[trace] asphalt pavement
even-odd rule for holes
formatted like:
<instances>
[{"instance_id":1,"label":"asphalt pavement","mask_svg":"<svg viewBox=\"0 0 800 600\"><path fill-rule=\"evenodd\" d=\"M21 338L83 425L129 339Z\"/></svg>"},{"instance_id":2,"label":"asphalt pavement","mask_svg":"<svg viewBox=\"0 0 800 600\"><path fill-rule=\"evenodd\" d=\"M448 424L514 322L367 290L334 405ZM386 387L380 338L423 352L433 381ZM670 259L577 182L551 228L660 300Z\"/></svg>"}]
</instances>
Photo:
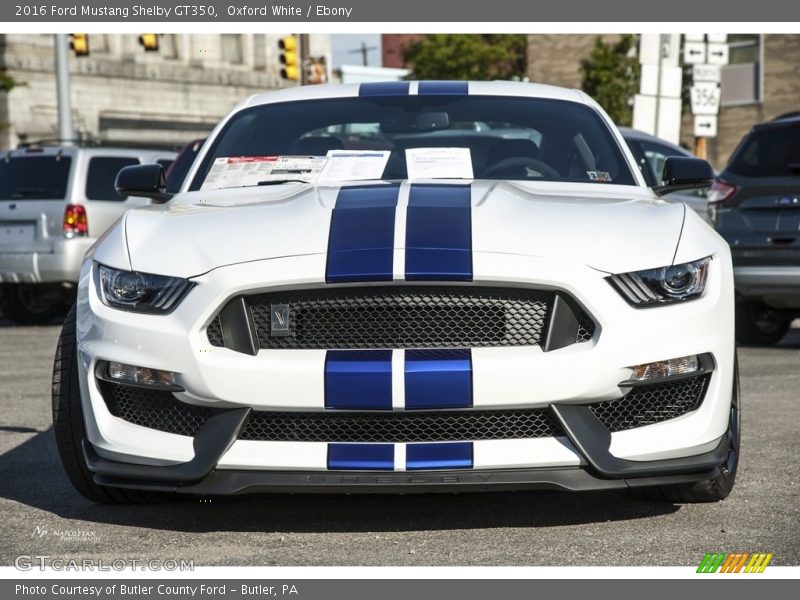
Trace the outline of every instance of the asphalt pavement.
<instances>
[{"instance_id":1,"label":"asphalt pavement","mask_svg":"<svg viewBox=\"0 0 800 600\"><path fill-rule=\"evenodd\" d=\"M775 565L800 565L800 394L800 329L793 329L777 348L740 348L740 365L743 389L743 452L735 490L723 503L695 505L652 504L613 493L572 494L551 492L390 496L248 496L229 499L189 500L154 506L101 506L85 500L72 489L61 468L54 443L50 410L50 377L59 326L15 327L0 318L0 551L0 565L13 565L17 555L45 555L66 560L165 559L193 560L198 565L696 565L707 551L773 552Z\"/></svg>"}]
</instances>

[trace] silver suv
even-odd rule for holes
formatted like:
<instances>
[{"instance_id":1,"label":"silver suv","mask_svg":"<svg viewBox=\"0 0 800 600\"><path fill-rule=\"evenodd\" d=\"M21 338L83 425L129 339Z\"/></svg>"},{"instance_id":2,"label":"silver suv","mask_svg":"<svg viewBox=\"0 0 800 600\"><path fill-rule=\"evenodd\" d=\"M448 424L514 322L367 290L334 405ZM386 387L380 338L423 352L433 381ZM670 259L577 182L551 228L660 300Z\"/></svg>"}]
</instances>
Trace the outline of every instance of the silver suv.
<instances>
[{"instance_id":1,"label":"silver suv","mask_svg":"<svg viewBox=\"0 0 800 600\"><path fill-rule=\"evenodd\" d=\"M174 152L126 148L27 145L0 155L0 311L8 318L18 323L33 324L47 322L72 302L82 258L89 247L128 209L150 203L147 198L119 196L114 188L115 175L125 166L158 162L167 166L174 158Z\"/></svg>"}]
</instances>

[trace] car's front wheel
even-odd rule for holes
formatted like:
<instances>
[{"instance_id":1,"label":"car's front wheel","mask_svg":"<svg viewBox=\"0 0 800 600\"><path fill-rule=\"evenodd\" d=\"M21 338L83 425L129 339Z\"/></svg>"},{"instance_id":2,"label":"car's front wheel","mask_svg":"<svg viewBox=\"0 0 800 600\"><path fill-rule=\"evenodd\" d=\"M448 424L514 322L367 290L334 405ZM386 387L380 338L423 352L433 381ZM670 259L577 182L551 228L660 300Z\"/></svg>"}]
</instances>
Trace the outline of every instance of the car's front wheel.
<instances>
[{"instance_id":1,"label":"car's front wheel","mask_svg":"<svg viewBox=\"0 0 800 600\"><path fill-rule=\"evenodd\" d=\"M52 385L52 406L54 429L58 452L67 475L74 488L84 497L95 502L107 504L132 504L154 502L166 499L167 495L112 487L100 485L94 482L92 473L88 470L83 454L81 445L86 433L80 393L77 359L75 314L76 310L74 305L68 313L61 332L55 355Z\"/></svg>"},{"instance_id":2,"label":"car's front wheel","mask_svg":"<svg viewBox=\"0 0 800 600\"><path fill-rule=\"evenodd\" d=\"M737 302L735 313L735 333L737 341L744 344L761 345L773 345L780 341L786 334L790 327L792 319L781 313L771 309L761 301L755 300L742 300Z\"/></svg>"},{"instance_id":3,"label":"car's front wheel","mask_svg":"<svg viewBox=\"0 0 800 600\"><path fill-rule=\"evenodd\" d=\"M737 358L735 365L732 400L730 410L729 425L726 435L729 441L729 450L725 462L719 466L719 475L711 479L692 483L636 488L631 488L628 494L634 498L659 502L684 503L716 502L725 499L731 492L734 487L740 454L741 428L740 391Z\"/></svg>"}]
</instances>

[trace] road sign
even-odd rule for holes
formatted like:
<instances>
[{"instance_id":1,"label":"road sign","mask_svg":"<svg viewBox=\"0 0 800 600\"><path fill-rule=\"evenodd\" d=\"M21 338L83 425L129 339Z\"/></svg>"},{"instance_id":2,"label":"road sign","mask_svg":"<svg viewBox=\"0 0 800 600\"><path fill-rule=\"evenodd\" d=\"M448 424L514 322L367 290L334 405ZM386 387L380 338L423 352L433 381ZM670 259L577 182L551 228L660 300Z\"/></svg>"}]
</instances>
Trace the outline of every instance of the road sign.
<instances>
[{"instance_id":1,"label":"road sign","mask_svg":"<svg viewBox=\"0 0 800 600\"><path fill-rule=\"evenodd\" d=\"M724 34L720 34L717 33L713 34L708 34L707 39L709 43L726 43L728 35L723 33Z\"/></svg>"},{"instance_id":2,"label":"road sign","mask_svg":"<svg viewBox=\"0 0 800 600\"><path fill-rule=\"evenodd\" d=\"M706 62L706 44L703 42L684 42L683 64L701 64Z\"/></svg>"},{"instance_id":3,"label":"road sign","mask_svg":"<svg viewBox=\"0 0 800 600\"><path fill-rule=\"evenodd\" d=\"M698 115L694 117L694 136L701 138L709 138L717 136L717 115Z\"/></svg>"},{"instance_id":4,"label":"road sign","mask_svg":"<svg viewBox=\"0 0 800 600\"><path fill-rule=\"evenodd\" d=\"M680 38L679 34L641 34L639 45L639 60L640 64L660 64L670 66L677 66L680 56Z\"/></svg>"},{"instance_id":5,"label":"road sign","mask_svg":"<svg viewBox=\"0 0 800 600\"><path fill-rule=\"evenodd\" d=\"M716 115L719 110L720 96L721 94L720 89L715 83L709 83L697 82L690 89L691 103L692 113L696 115Z\"/></svg>"},{"instance_id":6,"label":"road sign","mask_svg":"<svg viewBox=\"0 0 800 600\"><path fill-rule=\"evenodd\" d=\"M705 42L705 34L701 33L688 33L683 35L686 42Z\"/></svg>"},{"instance_id":7,"label":"road sign","mask_svg":"<svg viewBox=\"0 0 800 600\"><path fill-rule=\"evenodd\" d=\"M707 63L717 65L727 65L729 61L729 46L725 43L709 43L707 50Z\"/></svg>"},{"instance_id":8,"label":"road sign","mask_svg":"<svg viewBox=\"0 0 800 600\"><path fill-rule=\"evenodd\" d=\"M655 96L659 95L667 97L680 97L682 89L682 78L683 72L681 67L673 66L664 66L659 69L659 65L653 65L643 64L641 68L640 91L642 94ZM660 73L660 83L659 80L659 71Z\"/></svg>"},{"instance_id":9,"label":"road sign","mask_svg":"<svg viewBox=\"0 0 800 600\"><path fill-rule=\"evenodd\" d=\"M720 83L720 65L698 64L694 64L692 72L692 78L693 82L699 82Z\"/></svg>"}]
</instances>

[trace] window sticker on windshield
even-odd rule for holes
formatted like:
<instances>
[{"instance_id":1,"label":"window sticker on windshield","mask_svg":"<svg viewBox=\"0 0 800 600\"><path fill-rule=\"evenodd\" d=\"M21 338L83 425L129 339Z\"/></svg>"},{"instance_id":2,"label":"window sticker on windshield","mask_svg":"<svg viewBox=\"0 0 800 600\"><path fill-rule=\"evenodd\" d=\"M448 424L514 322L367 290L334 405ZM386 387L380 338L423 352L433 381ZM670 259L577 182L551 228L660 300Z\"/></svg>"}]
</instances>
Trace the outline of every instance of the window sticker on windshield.
<instances>
[{"instance_id":1,"label":"window sticker on windshield","mask_svg":"<svg viewBox=\"0 0 800 600\"><path fill-rule=\"evenodd\" d=\"M319 181L341 181L372 180L381 179L391 153L390 151L364 151L330 150L327 155L327 161L319 176Z\"/></svg>"},{"instance_id":2,"label":"window sticker on windshield","mask_svg":"<svg viewBox=\"0 0 800 600\"><path fill-rule=\"evenodd\" d=\"M242 156L240 157L220 157L215 160L204 181L201 190L208 190L237 187L255 186L275 181L288 180L300 180L314 182L325 163L326 157L304 156Z\"/></svg>"},{"instance_id":3,"label":"window sticker on windshield","mask_svg":"<svg viewBox=\"0 0 800 600\"><path fill-rule=\"evenodd\" d=\"M587 171L587 174L590 180L600 182L611 182L612 178L608 172L600 171Z\"/></svg>"},{"instance_id":4,"label":"window sticker on windshield","mask_svg":"<svg viewBox=\"0 0 800 600\"><path fill-rule=\"evenodd\" d=\"M473 179L473 172L470 148L461 147L451 148L410 148L405 151L408 177L410 179L434 179L438 178L465 179Z\"/></svg>"}]
</instances>

